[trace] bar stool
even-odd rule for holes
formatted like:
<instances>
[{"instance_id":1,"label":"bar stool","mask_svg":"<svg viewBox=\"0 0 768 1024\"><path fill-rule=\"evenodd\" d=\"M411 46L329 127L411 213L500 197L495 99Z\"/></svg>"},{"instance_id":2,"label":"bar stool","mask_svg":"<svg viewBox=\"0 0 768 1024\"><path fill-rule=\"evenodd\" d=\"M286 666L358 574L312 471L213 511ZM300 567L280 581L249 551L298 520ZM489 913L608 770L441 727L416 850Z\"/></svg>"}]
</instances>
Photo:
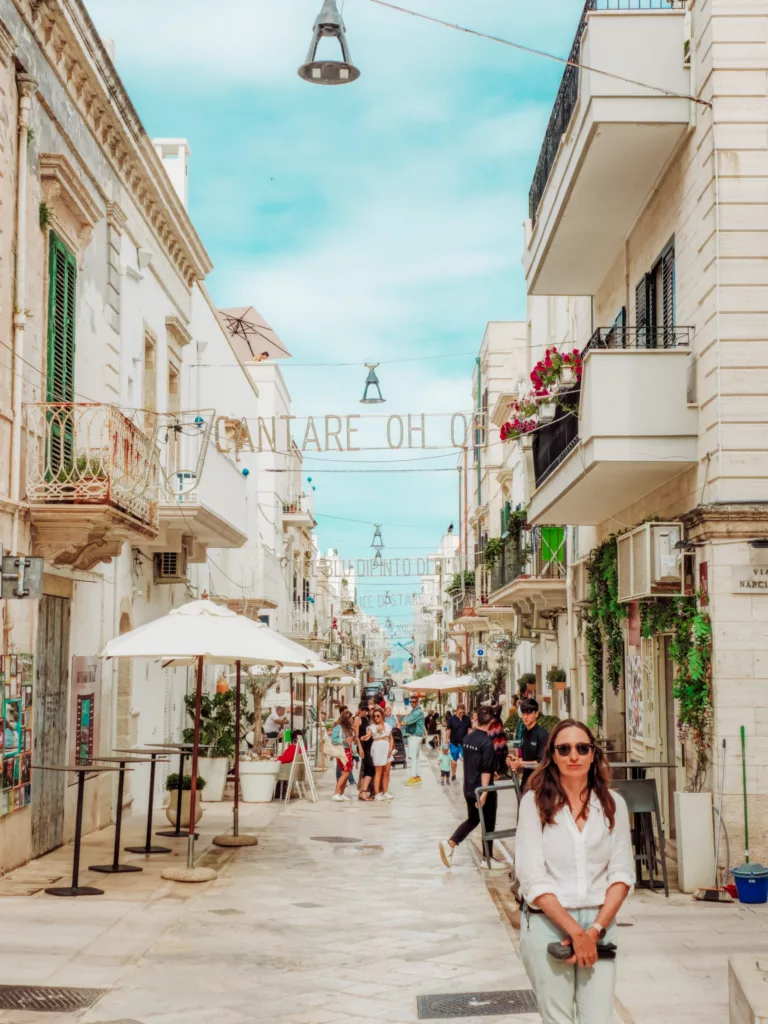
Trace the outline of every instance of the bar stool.
<instances>
[{"instance_id":1,"label":"bar stool","mask_svg":"<svg viewBox=\"0 0 768 1024\"><path fill-rule=\"evenodd\" d=\"M633 839L638 887L654 889L658 886L655 879L655 873L660 867L666 896L669 899L669 890L665 846L665 839L656 784L654 779L613 780L612 788L624 798L630 814L634 815ZM649 883L642 880L642 867L644 863L649 873ZM658 840L658 853L656 846L653 825L654 815Z\"/></svg>"}]
</instances>

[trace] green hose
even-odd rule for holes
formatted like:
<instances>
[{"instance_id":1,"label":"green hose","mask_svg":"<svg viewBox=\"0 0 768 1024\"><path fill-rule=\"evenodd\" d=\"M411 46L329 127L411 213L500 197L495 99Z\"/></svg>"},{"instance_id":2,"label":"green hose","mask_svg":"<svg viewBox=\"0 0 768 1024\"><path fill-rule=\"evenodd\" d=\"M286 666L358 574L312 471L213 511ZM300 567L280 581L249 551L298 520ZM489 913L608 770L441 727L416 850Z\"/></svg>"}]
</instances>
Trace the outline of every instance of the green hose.
<instances>
[{"instance_id":1,"label":"green hose","mask_svg":"<svg viewBox=\"0 0 768 1024\"><path fill-rule=\"evenodd\" d=\"M741 726L742 771L743 781L744 822L745 830L745 860L747 864L750 862L749 853L748 813L747 794L747 780L746 765L745 742L745 727Z\"/></svg>"}]
</instances>

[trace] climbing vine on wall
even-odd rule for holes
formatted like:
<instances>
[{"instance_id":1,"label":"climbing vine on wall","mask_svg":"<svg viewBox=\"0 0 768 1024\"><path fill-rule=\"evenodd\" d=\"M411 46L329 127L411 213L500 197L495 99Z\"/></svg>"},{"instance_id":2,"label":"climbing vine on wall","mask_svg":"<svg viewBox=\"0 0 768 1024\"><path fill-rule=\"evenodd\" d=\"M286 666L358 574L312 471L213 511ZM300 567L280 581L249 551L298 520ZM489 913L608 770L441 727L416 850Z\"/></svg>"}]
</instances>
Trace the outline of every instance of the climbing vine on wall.
<instances>
[{"instance_id":1,"label":"climbing vine on wall","mask_svg":"<svg viewBox=\"0 0 768 1024\"><path fill-rule=\"evenodd\" d=\"M696 596L674 598L659 598L640 604L642 636L648 638L662 632L670 632L674 635L669 648L669 655L677 670L673 693L679 703L678 730L681 741L689 740L693 746L694 754L688 788L695 793L702 790L711 761L712 729L712 629L710 617L700 606Z\"/></svg>"},{"instance_id":2,"label":"climbing vine on wall","mask_svg":"<svg viewBox=\"0 0 768 1024\"><path fill-rule=\"evenodd\" d=\"M618 690L622 675L624 656L624 646L622 622L628 614L627 607L618 601L618 564L617 541L614 534L592 551L588 564L590 587L590 600L586 612L586 638L590 669L590 683L593 712L592 722L599 728L602 724L602 717L604 705L604 688L606 677L615 694Z\"/></svg>"}]
</instances>

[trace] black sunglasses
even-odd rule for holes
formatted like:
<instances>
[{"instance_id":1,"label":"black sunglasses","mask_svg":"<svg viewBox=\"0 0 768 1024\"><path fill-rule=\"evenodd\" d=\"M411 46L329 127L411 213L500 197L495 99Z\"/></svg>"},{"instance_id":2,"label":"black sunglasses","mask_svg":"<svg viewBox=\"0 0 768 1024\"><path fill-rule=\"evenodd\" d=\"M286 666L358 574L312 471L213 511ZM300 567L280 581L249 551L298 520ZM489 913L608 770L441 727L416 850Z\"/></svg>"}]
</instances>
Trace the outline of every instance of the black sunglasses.
<instances>
[{"instance_id":1,"label":"black sunglasses","mask_svg":"<svg viewBox=\"0 0 768 1024\"><path fill-rule=\"evenodd\" d=\"M594 744L585 742L581 742L574 745L564 743L555 745L555 750L560 757L569 757L574 746L579 756L584 757L588 755L594 748Z\"/></svg>"}]
</instances>

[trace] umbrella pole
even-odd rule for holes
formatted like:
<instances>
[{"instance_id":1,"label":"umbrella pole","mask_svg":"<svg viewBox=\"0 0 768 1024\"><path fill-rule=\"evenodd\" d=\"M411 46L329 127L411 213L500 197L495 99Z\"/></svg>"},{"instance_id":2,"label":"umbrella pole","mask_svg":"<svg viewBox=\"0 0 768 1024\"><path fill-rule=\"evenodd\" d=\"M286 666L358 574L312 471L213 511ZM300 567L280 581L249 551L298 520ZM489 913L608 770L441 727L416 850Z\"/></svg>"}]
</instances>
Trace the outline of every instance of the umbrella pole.
<instances>
[{"instance_id":1,"label":"umbrella pole","mask_svg":"<svg viewBox=\"0 0 768 1024\"><path fill-rule=\"evenodd\" d=\"M315 752L315 767L319 769L321 754L321 723L320 719L321 713L321 696L320 677L316 675L316 709Z\"/></svg>"},{"instance_id":2,"label":"umbrella pole","mask_svg":"<svg viewBox=\"0 0 768 1024\"><path fill-rule=\"evenodd\" d=\"M294 710L293 706L294 700L293 674L292 671L289 675L290 697L290 726L291 738L293 734L294 718Z\"/></svg>"},{"instance_id":3,"label":"umbrella pole","mask_svg":"<svg viewBox=\"0 0 768 1024\"><path fill-rule=\"evenodd\" d=\"M235 721L236 728L235 732L234 769L234 793L233 816L233 836L239 836L239 795L240 773L240 742L241 720L241 660L236 660L236 682Z\"/></svg>"},{"instance_id":4,"label":"umbrella pole","mask_svg":"<svg viewBox=\"0 0 768 1024\"><path fill-rule=\"evenodd\" d=\"M192 753L190 805L188 846L188 868L192 869L194 865L194 852L196 807L199 746L200 736L200 725L203 673L203 656L199 656L197 667L196 698L195 709L193 749Z\"/></svg>"}]
</instances>

